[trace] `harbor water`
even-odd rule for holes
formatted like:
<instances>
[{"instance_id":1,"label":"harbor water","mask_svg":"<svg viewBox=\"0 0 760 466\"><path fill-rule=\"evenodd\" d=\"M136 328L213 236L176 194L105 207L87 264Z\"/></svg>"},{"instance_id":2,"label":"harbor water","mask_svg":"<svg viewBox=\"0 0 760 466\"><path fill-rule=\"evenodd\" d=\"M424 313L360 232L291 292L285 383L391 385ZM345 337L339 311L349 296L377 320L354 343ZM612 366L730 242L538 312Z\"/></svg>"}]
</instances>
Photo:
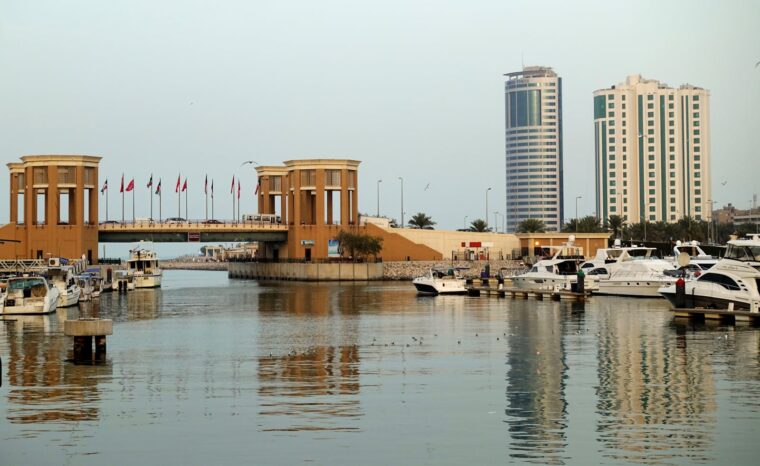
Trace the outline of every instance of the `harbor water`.
<instances>
[{"instance_id":1,"label":"harbor water","mask_svg":"<svg viewBox=\"0 0 760 466\"><path fill-rule=\"evenodd\" d=\"M0 465L78 464L107 465L162 464L633 464L755 464L760 450L757 434L760 423L760 329L674 321L665 300L593 297L586 303L467 297L418 297L409 282L335 283L262 282L228 279L225 272L165 271L163 289L104 294L99 300L44 316L17 317L0 323L0 356L2 360L0 395ZM114 334L108 337L107 363L100 365L71 364L71 339L63 336L63 321L81 315L114 319Z\"/></svg>"}]
</instances>

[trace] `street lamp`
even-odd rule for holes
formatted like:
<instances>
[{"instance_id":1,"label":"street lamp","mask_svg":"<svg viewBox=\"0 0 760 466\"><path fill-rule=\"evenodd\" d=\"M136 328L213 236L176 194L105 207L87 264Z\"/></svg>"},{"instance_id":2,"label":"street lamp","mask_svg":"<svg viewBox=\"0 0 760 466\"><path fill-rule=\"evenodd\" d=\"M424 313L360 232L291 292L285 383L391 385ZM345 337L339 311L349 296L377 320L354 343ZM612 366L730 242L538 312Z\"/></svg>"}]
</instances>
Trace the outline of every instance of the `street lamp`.
<instances>
[{"instance_id":1,"label":"street lamp","mask_svg":"<svg viewBox=\"0 0 760 466\"><path fill-rule=\"evenodd\" d=\"M575 201L575 213L576 223L575 228L576 226L576 234L578 231L578 200L583 198L581 197L583 196L576 196Z\"/></svg>"},{"instance_id":2,"label":"street lamp","mask_svg":"<svg viewBox=\"0 0 760 466\"><path fill-rule=\"evenodd\" d=\"M382 183L382 179L378 179L377 182L377 217L381 216L380 215L380 183Z\"/></svg>"},{"instance_id":3,"label":"street lamp","mask_svg":"<svg viewBox=\"0 0 760 466\"><path fill-rule=\"evenodd\" d=\"M404 191L403 180L404 182L403 177L397 177L400 181L401 197L401 228L405 227L404 226L404 210L403 195Z\"/></svg>"},{"instance_id":4,"label":"street lamp","mask_svg":"<svg viewBox=\"0 0 760 466\"><path fill-rule=\"evenodd\" d=\"M485 195L485 209L486 207L484 220L485 222L487 228L488 226L488 219L489 215L488 206L488 194L492 189L492 187L488 187L486 190Z\"/></svg>"},{"instance_id":5,"label":"street lamp","mask_svg":"<svg viewBox=\"0 0 760 466\"><path fill-rule=\"evenodd\" d=\"M499 224L498 217L499 213L498 211L494 211L494 222L495 226L494 229L497 234L498 232L498 228Z\"/></svg>"}]
</instances>

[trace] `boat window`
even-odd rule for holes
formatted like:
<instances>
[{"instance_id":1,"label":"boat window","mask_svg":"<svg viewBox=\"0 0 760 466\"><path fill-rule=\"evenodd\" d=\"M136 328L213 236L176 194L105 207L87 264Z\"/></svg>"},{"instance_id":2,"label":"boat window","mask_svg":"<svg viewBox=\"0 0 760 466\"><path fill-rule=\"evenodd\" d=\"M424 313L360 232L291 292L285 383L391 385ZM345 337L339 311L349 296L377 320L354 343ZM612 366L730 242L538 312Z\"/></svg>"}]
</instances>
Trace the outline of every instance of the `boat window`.
<instances>
[{"instance_id":1,"label":"boat window","mask_svg":"<svg viewBox=\"0 0 760 466\"><path fill-rule=\"evenodd\" d=\"M718 284L729 290L739 290L738 284L731 278L725 275L714 273L706 273L697 280L701 281L710 282Z\"/></svg>"},{"instance_id":2,"label":"boat window","mask_svg":"<svg viewBox=\"0 0 760 466\"><path fill-rule=\"evenodd\" d=\"M760 246L740 246L729 244L724 258L742 261L760 261Z\"/></svg>"},{"instance_id":3,"label":"boat window","mask_svg":"<svg viewBox=\"0 0 760 466\"><path fill-rule=\"evenodd\" d=\"M588 272L588 275L607 275L608 273L607 269L603 268L597 268Z\"/></svg>"},{"instance_id":4,"label":"boat window","mask_svg":"<svg viewBox=\"0 0 760 466\"><path fill-rule=\"evenodd\" d=\"M649 249L645 249L641 248L643 249L629 249L628 254L632 257L646 257L649 255L650 251Z\"/></svg>"},{"instance_id":5,"label":"boat window","mask_svg":"<svg viewBox=\"0 0 760 466\"><path fill-rule=\"evenodd\" d=\"M553 271L553 266L546 266L545 268L547 272L552 273Z\"/></svg>"},{"instance_id":6,"label":"boat window","mask_svg":"<svg viewBox=\"0 0 760 466\"><path fill-rule=\"evenodd\" d=\"M538 272L538 269L535 265L533 268L532 266L531 272Z\"/></svg>"},{"instance_id":7,"label":"boat window","mask_svg":"<svg viewBox=\"0 0 760 466\"><path fill-rule=\"evenodd\" d=\"M587 264L583 264L581 268L585 269L589 268L593 268L594 266L594 264L592 263L585 263Z\"/></svg>"}]
</instances>

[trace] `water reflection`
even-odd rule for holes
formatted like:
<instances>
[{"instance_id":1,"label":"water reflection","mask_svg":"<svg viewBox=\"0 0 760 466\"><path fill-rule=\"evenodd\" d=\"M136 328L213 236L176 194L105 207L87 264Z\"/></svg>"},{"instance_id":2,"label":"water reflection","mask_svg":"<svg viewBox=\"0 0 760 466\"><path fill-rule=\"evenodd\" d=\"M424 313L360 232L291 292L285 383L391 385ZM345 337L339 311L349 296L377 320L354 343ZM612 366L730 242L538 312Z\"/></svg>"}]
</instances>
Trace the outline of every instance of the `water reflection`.
<instances>
[{"instance_id":1,"label":"water reflection","mask_svg":"<svg viewBox=\"0 0 760 466\"><path fill-rule=\"evenodd\" d=\"M88 315L89 310L94 309L96 313L98 309L103 309L103 314L98 317L112 319L117 322L122 321L151 320L159 317L159 313L162 307L164 290L158 289L137 289L128 293L109 292L101 294L100 298L91 302L85 303L80 303L80 307L84 315Z\"/></svg>"},{"instance_id":2,"label":"water reflection","mask_svg":"<svg viewBox=\"0 0 760 466\"><path fill-rule=\"evenodd\" d=\"M314 284L300 284L296 287L273 284L266 292L258 295L258 309L262 319L261 331L258 337L261 347L270 354L258 359L259 394L261 398L259 414L269 417L263 431L299 431L308 430L353 431L359 429L350 422L362 415L359 401L360 377L358 309L354 287L330 287ZM288 324L282 325L284 319Z\"/></svg>"},{"instance_id":3,"label":"water reflection","mask_svg":"<svg viewBox=\"0 0 760 466\"><path fill-rule=\"evenodd\" d=\"M507 356L507 383L506 394L508 406L506 412L510 438L510 456L519 460L541 464L564 464L564 451L567 445L566 431L567 425L567 404L565 396L567 369L564 340L565 326L562 314L566 307L559 303L531 303L520 310L511 312L509 323L509 350Z\"/></svg>"},{"instance_id":4,"label":"water reflection","mask_svg":"<svg viewBox=\"0 0 760 466\"><path fill-rule=\"evenodd\" d=\"M26 424L88 421L98 419L100 395L98 383L105 376L111 376L110 366L79 366L66 362L71 353L70 340L62 335L63 322L66 318L67 310L59 310L53 314L41 316L14 316L12 320L2 321L3 328L0 332L6 334L8 357L3 360L7 374L8 394L7 420L12 423ZM26 431L25 436L33 436L38 431Z\"/></svg>"},{"instance_id":5,"label":"water reflection","mask_svg":"<svg viewBox=\"0 0 760 466\"><path fill-rule=\"evenodd\" d=\"M716 391L710 359L700 351L698 345L691 349L691 340L682 334L674 340L670 334L666 315L643 310L638 302L619 299L600 313L598 320L598 367L597 410L600 417L597 428L604 455L618 460L647 463L672 461L680 458L692 461L709 461L714 434L716 403Z\"/></svg>"}]
</instances>

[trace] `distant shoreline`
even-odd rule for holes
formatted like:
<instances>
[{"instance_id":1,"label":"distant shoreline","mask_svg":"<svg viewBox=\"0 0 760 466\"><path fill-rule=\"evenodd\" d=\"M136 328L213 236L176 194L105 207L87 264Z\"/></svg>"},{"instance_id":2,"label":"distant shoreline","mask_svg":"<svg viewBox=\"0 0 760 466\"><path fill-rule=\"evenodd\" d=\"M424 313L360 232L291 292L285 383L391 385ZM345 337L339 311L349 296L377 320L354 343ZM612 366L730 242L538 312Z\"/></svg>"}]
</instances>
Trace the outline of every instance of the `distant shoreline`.
<instances>
[{"instance_id":1,"label":"distant shoreline","mask_svg":"<svg viewBox=\"0 0 760 466\"><path fill-rule=\"evenodd\" d=\"M166 261L161 261L160 264L161 268L165 270L196 270L219 271L228 271L228 262L203 262L181 261L174 261L168 260Z\"/></svg>"}]
</instances>

